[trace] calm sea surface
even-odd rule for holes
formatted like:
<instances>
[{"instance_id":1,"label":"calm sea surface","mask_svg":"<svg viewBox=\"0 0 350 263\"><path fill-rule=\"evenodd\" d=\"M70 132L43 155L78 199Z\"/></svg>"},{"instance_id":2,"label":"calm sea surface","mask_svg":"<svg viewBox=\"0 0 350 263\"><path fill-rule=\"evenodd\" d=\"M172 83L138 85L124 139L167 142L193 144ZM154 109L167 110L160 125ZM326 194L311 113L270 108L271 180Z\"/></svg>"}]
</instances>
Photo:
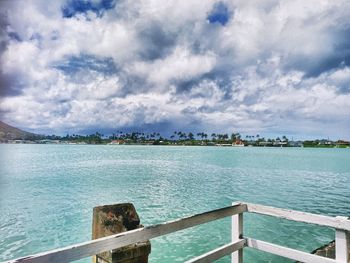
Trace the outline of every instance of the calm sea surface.
<instances>
[{"instance_id":1,"label":"calm sea surface","mask_svg":"<svg viewBox=\"0 0 350 263\"><path fill-rule=\"evenodd\" d=\"M55 145L7 145L1 144L0 152L0 261L6 260L91 239L92 210L93 206L126 202L133 202L144 225L154 224L229 205L234 201L240 200L328 215L343 215L350 216L350 149L263 148L129 146ZM230 219L225 219L152 240L151 262L181 262L230 241ZM310 251L328 242L335 237L332 229L255 215L246 215L244 229L245 235L306 251ZM251 250L245 249L245 262L291 262L282 258ZM229 258L225 257L219 262L229 262ZM78 262L91 262L89 258Z\"/></svg>"}]
</instances>

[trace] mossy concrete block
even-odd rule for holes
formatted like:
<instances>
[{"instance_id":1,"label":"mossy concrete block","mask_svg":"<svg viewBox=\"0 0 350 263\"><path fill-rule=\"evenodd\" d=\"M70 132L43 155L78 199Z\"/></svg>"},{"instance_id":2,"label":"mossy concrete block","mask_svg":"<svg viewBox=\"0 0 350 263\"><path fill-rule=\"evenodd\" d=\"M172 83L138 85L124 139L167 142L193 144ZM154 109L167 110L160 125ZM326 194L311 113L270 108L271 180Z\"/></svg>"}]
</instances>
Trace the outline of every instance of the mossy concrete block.
<instances>
[{"instance_id":1,"label":"mossy concrete block","mask_svg":"<svg viewBox=\"0 0 350 263\"><path fill-rule=\"evenodd\" d=\"M333 241L328 244L313 251L312 254L314 254L325 257L335 259L335 241Z\"/></svg>"},{"instance_id":2,"label":"mossy concrete block","mask_svg":"<svg viewBox=\"0 0 350 263\"><path fill-rule=\"evenodd\" d=\"M328 258L335 259L335 240L334 240L329 243L319 248L318 248L311 252L311 254L316 254L314 255L322 256ZM350 257L350 250L348 251L349 255L349 259ZM297 263L302 263L298 261ZM350 263L350 261L348 262Z\"/></svg>"},{"instance_id":3,"label":"mossy concrete block","mask_svg":"<svg viewBox=\"0 0 350 263\"><path fill-rule=\"evenodd\" d=\"M133 204L129 203L121 203L123 204L108 205L96 207L93 210L92 238L95 239L132 230L142 227L139 217ZM148 256L151 251L151 245L149 241L141 242L99 254L93 259L93 262L104 263L148 263Z\"/></svg>"}]
</instances>

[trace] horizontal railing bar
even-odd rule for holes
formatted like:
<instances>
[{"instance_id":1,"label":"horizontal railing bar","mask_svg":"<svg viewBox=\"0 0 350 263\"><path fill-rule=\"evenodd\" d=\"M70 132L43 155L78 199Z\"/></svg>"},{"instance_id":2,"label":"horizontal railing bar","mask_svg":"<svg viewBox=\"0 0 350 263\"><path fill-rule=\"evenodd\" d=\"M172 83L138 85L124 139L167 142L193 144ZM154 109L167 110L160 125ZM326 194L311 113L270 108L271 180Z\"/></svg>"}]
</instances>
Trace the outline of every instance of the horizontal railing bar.
<instances>
[{"instance_id":1,"label":"horizontal railing bar","mask_svg":"<svg viewBox=\"0 0 350 263\"><path fill-rule=\"evenodd\" d=\"M142 242L157 237L202 224L226 217L245 212L247 209L245 204L238 204L227 207L195 215L156 225L146 227L130 231L93 240L82 243L69 246L62 248L49 251L9 261L6 263L16 263L20 262L31 263L42 263L46 262L55 263L61 263L68 262L95 255L105 251L115 249L138 242Z\"/></svg>"},{"instance_id":2,"label":"horizontal railing bar","mask_svg":"<svg viewBox=\"0 0 350 263\"><path fill-rule=\"evenodd\" d=\"M290 220L300 222L315 224L323 226L330 227L338 229L350 231L350 220L339 218L314 214L303 212L292 210L278 208L267 206L249 203L245 203L247 206L247 211L259 214L267 215Z\"/></svg>"},{"instance_id":3,"label":"horizontal railing bar","mask_svg":"<svg viewBox=\"0 0 350 263\"><path fill-rule=\"evenodd\" d=\"M289 248L273 244L263 241L254 239L252 238L246 238L246 246L252 248L262 251L281 256L287 258L299 261L306 263L337 263L337 261L336 260L312 254Z\"/></svg>"},{"instance_id":4,"label":"horizontal railing bar","mask_svg":"<svg viewBox=\"0 0 350 263\"><path fill-rule=\"evenodd\" d=\"M245 239L240 239L240 240L227 244L213 250L194 258L187 261L184 263L209 263L219 259L236 251L240 249L244 248L246 241Z\"/></svg>"}]
</instances>

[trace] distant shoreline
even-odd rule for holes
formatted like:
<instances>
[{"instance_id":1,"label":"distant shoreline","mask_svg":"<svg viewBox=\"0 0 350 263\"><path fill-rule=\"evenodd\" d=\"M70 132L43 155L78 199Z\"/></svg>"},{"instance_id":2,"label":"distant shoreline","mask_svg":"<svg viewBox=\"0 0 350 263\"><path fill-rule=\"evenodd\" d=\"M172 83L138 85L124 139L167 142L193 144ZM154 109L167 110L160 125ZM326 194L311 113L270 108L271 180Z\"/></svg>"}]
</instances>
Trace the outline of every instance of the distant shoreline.
<instances>
[{"instance_id":1,"label":"distant shoreline","mask_svg":"<svg viewBox=\"0 0 350 263\"><path fill-rule=\"evenodd\" d=\"M230 147L297 147L320 148L350 148L350 142L345 140L338 139L336 142L329 139L301 140L291 140L285 136L274 138L265 138L258 134L244 136L236 132L230 134L226 133L213 133L209 134L204 132L200 132L196 133L190 132L174 131L170 137L164 137L158 132L147 133L141 132L136 132L126 133L122 131L117 131L111 135L104 135L98 132L89 135L69 134L65 136L49 135L40 135L26 132L0 121L0 143L19 144L75 144L82 145L86 144L93 145L163 145L173 146L175 145L188 146L207 146Z\"/></svg>"},{"instance_id":2,"label":"distant shoreline","mask_svg":"<svg viewBox=\"0 0 350 263\"><path fill-rule=\"evenodd\" d=\"M310 148L333 149L345 149L350 148L350 145L310 145L302 146L304 145L299 146L279 145L268 145L264 146L254 145L250 145L238 146L226 144L225 145L219 144L208 145L194 144L180 144L182 143L174 144L164 144L160 143L156 144L138 143L125 143L121 144L101 143L84 143L64 142L66 141L58 142L48 142L42 143L30 141L16 140L12 142L0 142L0 144L17 145L23 144L32 145L93 145L98 146L96 145L111 146L165 146L174 147L178 146L191 147L213 147L236 148L292 148Z\"/></svg>"}]
</instances>

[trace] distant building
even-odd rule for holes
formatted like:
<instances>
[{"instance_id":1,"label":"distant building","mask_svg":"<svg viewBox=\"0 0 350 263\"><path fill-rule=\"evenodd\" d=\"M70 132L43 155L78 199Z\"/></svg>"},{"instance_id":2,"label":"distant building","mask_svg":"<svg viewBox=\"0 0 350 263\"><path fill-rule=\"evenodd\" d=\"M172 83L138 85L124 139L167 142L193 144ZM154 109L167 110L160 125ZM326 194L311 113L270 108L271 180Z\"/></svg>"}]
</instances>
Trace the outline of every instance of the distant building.
<instances>
[{"instance_id":1,"label":"distant building","mask_svg":"<svg viewBox=\"0 0 350 263\"><path fill-rule=\"evenodd\" d=\"M108 144L113 145L118 145L125 144L125 141L123 140L113 140Z\"/></svg>"},{"instance_id":2,"label":"distant building","mask_svg":"<svg viewBox=\"0 0 350 263\"><path fill-rule=\"evenodd\" d=\"M301 141L289 141L288 144L288 146L293 147L303 147L303 142Z\"/></svg>"},{"instance_id":3,"label":"distant building","mask_svg":"<svg viewBox=\"0 0 350 263\"><path fill-rule=\"evenodd\" d=\"M43 144L60 144L60 140L54 140L46 139L42 139L44 140L39 140L38 143Z\"/></svg>"},{"instance_id":4,"label":"distant building","mask_svg":"<svg viewBox=\"0 0 350 263\"><path fill-rule=\"evenodd\" d=\"M280 147L284 147L287 146L287 142L285 141L278 141L278 140L274 142L273 145L274 146Z\"/></svg>"},{"instance_id":5,"label":"distant building","mask_svg":"<svg viewBox=\"0 0 350 263\"><path fill-rule=\"evenodd\" d=\"M232 143L232 146L237 147L244 147L245 146L242 140L238 139L236 139L236 141Z\"/></svg>"},{"instance_id":6,"label":"distant building","mask_svg":"<svg viewBox=\"0 0 350 263\"><path fill-rule=\"evenodd\" d=\"M267 146L273 146L273 142L269 141L260 141L258 144L258 146L266 147Z\"/></svg>"},{"instance_id":7,"label":"distant building","mask_svg":"<svg viewBox=\"0 0 350 263\"><path fill-rule=\"evenodd\" d=\"M321 139L323 140L319 140L318 145L331 145L334 143L332 141L325 139Z\"/></svg>"},{"instance_id":8,"label":"distant building","mask_svg":"<svg viewBox=\"0 0 350 263\"><path fill-rule=\"evenodd\" d=\"M350 143L349 141L339 140L335 142L336 147L350 147Z\"/></svg>"},{"instance_id":9,"label":"distant building","mask_svg":"<svg viewBox=\"0 0 350 263\"><path fill-rule=\"evenodd\" d=\"M215 146L232 146L232 144L224 143L217 143L219 144L215 144Z\"/></svg>"}]
</instances>

